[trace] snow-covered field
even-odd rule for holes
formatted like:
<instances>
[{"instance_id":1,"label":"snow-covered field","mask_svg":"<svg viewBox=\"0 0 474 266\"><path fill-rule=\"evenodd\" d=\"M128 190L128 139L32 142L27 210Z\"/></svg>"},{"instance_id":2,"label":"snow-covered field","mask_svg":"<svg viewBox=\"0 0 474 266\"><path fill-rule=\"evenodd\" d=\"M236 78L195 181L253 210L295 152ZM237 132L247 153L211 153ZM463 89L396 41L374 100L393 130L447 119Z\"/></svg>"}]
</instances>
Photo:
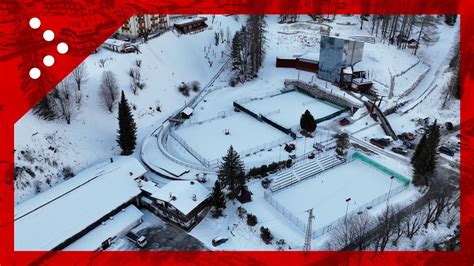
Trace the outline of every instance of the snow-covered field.
<instances>
[{"instance_id":1,"label":"snow-covered field","mask_svg":"<svg viewBox=\"0 0 474 266\"><path fill-rule=\"evenodd\" d=\"M339 109L335 106L323 101L311 97L296 91L289 92L266 98L258 99L243 104L244 107L257 114L261 114L280 125L286 128L293 128L299 125L299 120L302 114L308 109L315 119L319 119L332 114L342 109L342 107Z\"/></svg>"},{"instance_id":2,"label":"snow-covered field","mask_svg":"<svg viewBox=\"0 0 474 266\"><path fill-rule=\"evenodd\" d=\"M176 134L183 138L186 143L192 147L200 154L210 161L220 158L225 155L228 148L232 145L237 152L241 153L253 148L269 142L283 142L291 139L283 133L267 124L259 121L249 115L242 113L237 113L220 119L217 119L186 127L176 130ZM229 135L225 135L225 130L229 130Z\"/></svg>"},{"instance_id":3,"label":"snow-covered field","mask_svg":"<svg viewBox=\"0 0 474 266\"><path fill-rule=\"evenodd\" d=\"M295 185L278 192L272 196L276 201L290 211L302 221L307 221L307 210L314 208L315 221L313 225L315 230L322 228L337 219L345 215L346 207L346 199L352 198L347 206L348 213L384 194L389 192L391 180L390 176L358 160L354 160L343 165L324 172L316 177L301 182ZM392 189L396 189L403 184L394 179L392 185Z\"/></svg>"}]
</instances>

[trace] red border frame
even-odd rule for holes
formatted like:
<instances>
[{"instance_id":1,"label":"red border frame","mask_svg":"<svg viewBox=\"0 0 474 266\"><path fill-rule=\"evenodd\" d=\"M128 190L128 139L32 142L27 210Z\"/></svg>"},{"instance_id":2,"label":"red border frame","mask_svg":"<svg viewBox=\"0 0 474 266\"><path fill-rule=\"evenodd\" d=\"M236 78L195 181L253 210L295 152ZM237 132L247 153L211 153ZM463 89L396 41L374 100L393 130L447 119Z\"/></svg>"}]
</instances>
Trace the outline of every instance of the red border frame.
<instances>
[{"instance_id":1,"label":"red border frame","mask_svg":"<svg viewBox=\"0 0 474 266\"><path fill-rule=\"evenodd\" d=\"M186 0L182 1L122 0L46 0L42 1L26 0L1 0L0 5L0 70L2 83L0 97L0 230L0 265L28 264L46 252L13 252L13 211L14 123L76 66L91 53L94 47L80 50L73 48L82 38L65 39L63 29L75 31L86 28L96 32L90 39L97 47L134 13L190 14L195 13L221 14L232 13L252 14L306 13L371 14L461 14L461 77L463 89L461 104L461 135L469 125L465 122L473 118L473 110L468 103L474 99L471 89L474 77L473 37L474 33L473 3L469 0L336 0ZM474 265L474 237L473 226L474 204L473 183L470 176L473 154L471 150L462 149L461 157L461 252L311 252L307 254L300 252L89 252L53 252L46 263L62 265L66 263L86 264L91 263L116 264L155 264L159 263L212 265L216 263L237 264L311 264L315 263L340 264L439 264L444 265L459 264ZM45 69L40 62L45 54L55 54L56 62L53 67ZM65 55L56 54L55 47L57 41L67 41L71 50ZM40 38L44 29L52 29L56 34L56 39L48 44ZM36 32L28 27L28 22L31 17L41 18L41 31ZM42 76L36 80L31 80L28 75L29 69L36 66L42 70ZM83 24L68 24L77 19L82 20Z\"/></svg>"}]
</instances>

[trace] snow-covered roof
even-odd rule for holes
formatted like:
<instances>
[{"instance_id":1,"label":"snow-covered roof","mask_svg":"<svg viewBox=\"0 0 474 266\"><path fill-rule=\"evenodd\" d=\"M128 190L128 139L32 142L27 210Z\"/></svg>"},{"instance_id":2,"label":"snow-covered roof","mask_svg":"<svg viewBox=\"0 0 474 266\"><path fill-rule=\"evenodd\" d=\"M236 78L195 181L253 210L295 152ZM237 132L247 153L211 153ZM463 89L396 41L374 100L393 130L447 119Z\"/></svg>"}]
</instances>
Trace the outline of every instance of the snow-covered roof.
<instances>
[{"instance_id":1,"label":"snow-covered roof","mask_svg":"<svg viewBox=\"0 0 474 266\"><path fill-rule=\"evenodd\" d=\"M193 113L193 109L191 107L187 107L180 113L182 113L188 116L192 114Z\"/></svg>"},{"instance_id":2,"label":"snow-covered roof","mask_svg":"<svg viewBox=\"0 0 474 266\"><path fill-rule=\"evenodd\" d=\"M343 73L346 74L353 74L352 69L349 65L347 68L346 66L343 70Z\"/></svg>"},{"instance_id":3,"label":"snow-covered roof","mask_svg":"<svg viewBox=\"0 0 474 266\"><path fill-rule=\"evenodd\" d=\"M178 22L174 23L175 26L184 26L195 23L207 21L207 18L205 17L194 17L190 18L181 20Z\"/></svg>"},{"instance_id":4,"label":"snow-covered roof","mask_svg":"<svg viewBox=\"0 0 474 266\"><path fill-rule=\"evenodd\" d=\"M196 181L171 181L150 196L152 197L166 202L168 202L185 215L189 214L189 213L201 203L208 198L210 193L203 185ZM174 195L175 200L171 200ZM196 200L193 200L194 194Z\"/></svg>"},{"instance_id":5,"label":"snow-covered roof","mask_svg":"<svg viewBox=\"0 0 474 266\"><path fill-rule=\"evenodd\" d=\"M143 175L147 171L135 157L115 157L113 162L102 163L89 168L79 173L74 177L27 201L15 207L14 218L15 250L51 250L112 211L140 193L137 183L134 179Z\"/></svg>"},{"instance_id":6,"label":"snow-covered roof","mask_svg":"<svg viewBox=\"0 0 474 266\"><path fill-rule=\"evenodd\" d=\"M124 209L120 212L113 216L113 219L110 219L99 225L91 231L62 250L71 251L92 251L100 248L102 243L110 237L114 237L120 234L126 233L125 231L138 223L144 214L133 205L130 205Z\"/></svg>"},{"instance_id":7,"label":"snow-covered roof","mask_svg":"<svg viewBox=\"0 0 474 266\"><path fill-rule=\"evenodd\" d=\"M128 45L129 44L128 42L116 39L107 39L104 43L109 45L116 46Z\"/></svg>"},{"instance_id":8,"label":"snow-covered roof","mask_svg":"<svg viewBox=\"0 0 474 266\"><path fill-rule=\"evenodd\" d=\"M356 78L351 81L354 83L360 85L367 84L371 84L372 82L371 80L362 78Z\"/></svg>"},{"instance_id":9,"label":"snow-covered roof","mask_svg":"<svg viewBox=\"0 0 474 266\"><path fill-rule=\"evenodd\" d=\"M155 182L151 181L140 181L140 189L151 194L156 193L159 189L159 188Z\"/></svg>"}]
</instances>

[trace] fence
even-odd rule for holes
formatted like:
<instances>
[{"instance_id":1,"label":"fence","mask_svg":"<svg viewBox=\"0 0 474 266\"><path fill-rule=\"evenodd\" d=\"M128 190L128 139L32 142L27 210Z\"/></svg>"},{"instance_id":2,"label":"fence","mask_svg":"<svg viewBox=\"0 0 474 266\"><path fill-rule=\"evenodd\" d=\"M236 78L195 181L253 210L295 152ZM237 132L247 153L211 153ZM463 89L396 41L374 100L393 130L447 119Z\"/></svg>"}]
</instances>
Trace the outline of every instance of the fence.
<instances>
[{"instance_id":1,"label":"fence","mask_svg":"<svg viewBox=\"0 0 474 266\"><path fill-rule=\"evenodd\" d=\"M197 124L202 125L202 124L211 122L218 119L222 119L232 115L234 115L237 113L233 110L228 110L226 111L221 111L217 113L217 115L211 118L205 119L200 121L196 118L192 118L187 120L178 127L181 129L187 128Z\"/></svg>"},{"instance_id":2,"label":"fence","mask_svg":"<svg viewBox=\"0 0 474 266\"><path fill-rule=\"evenodd\" d=\"M291 129L287 128L286 128L271 120L262 115L260 115L261 120L263 121L286 134L291 136L294 139L296 139L296 133L294 133Z\"/></svg>"},{"instance_id":3,"label":"fence","mask_svg":"<svg viewBox=\"0 0 474 266\"><path fill-rule=\"evenodd\" d=\"M175 131L170 130L170 136L172 137L179 143L194 157L202 164L208 168L212 167L211 166L211 163L196 151L189 145L179 136L174 132Z\"/></svg>"},{"instance_id":4,"label":"fence","mask_svg":"<svg viewBox=\"0 0 474 266\"><path fill-rule=\"evenodd\" d=\"M264 199L280 213L291 222L299 228L304 233L306 230L307 223L302 221L302 220L297 217L290 211L279 203L274 199L272 198L272 194L270 191L266 190L265 192L264 190Z\"/></svg>"},{"instance_id":5,"label":"fence","mask_svg":"<svg viewBox=\"0 0 474 266\"><path fill-rule=\"evenodd\" d=\"M358 152L354 152L356 153L353 153L352 158L361 160L362 161L391 176L393 176L399 181L405 185L403 186L408 186L410 183L410 179L409 179L394 171L371 159L363 155Z\"/></svg>"},{"instance_id":6,"label":"fence","mask_svg":"<svg viewBox=\"0 0 474 266\"><path fill-rule=\"evenodd\" d=\"M255 113L244 107L240 104L235 101L233 102L233 106L237 109L242 111L250 115L256 119L260 121L261 121L261 120L260 116Z\"/></svg>"},{"instance_id":7,"label":"fence","mask_svg":"<svg viewBox=\"0 0 474 266\"><path fill-rule=\"evenodd\" d=\"M276 147L287 142L291 141L293 140L288 137L283 137L273 141L245 150L239 152L239 153L241 157L247 157L254 153L262 151Z\"/></svg>"},{"instance_id":8,"label":"fence","mask_svg":"<svg viewBox=\"0 0 474 266\"><path fill-rule=\"evenodd\" d=\"M360 154L356 152L353 154L352 159L357 159L361 160L386 173L395 176L403 185L393 188L392 188L387 192L372 200L360 206L356 209L347 214L348 215L361 214L365 211L369 210L373 207L385 201L386 201L388 205L390 197L394 196L400 193L408 188L409 180L407 185L406 178L395 172L383 166ZM294 224L305 232L307 223L303 222L290 211L283 206L279 203L272 197L273 193L269 190L265 190L264 193L264 199L268 202L278 211L287 218ZM321 236L333 230L339 226L341 226L346 216L343 216L320 228L313 231L312 235L313 239Z\"/></svg>"}]
</instances>

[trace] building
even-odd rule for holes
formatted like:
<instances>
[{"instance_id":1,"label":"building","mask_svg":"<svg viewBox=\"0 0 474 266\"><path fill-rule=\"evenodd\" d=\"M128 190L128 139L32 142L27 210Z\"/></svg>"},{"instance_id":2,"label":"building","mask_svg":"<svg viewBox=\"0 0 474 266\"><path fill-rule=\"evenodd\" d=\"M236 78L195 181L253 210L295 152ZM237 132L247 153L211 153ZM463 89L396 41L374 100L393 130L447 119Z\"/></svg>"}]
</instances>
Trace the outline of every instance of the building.
<instances>
[{"instance_id":1,"label":"building","mask_svg":"<svg viewBox=\"0 0 474 266\"><path fill-rule=\"evenodd\" d=\"M206 24L207 18L205 17L190 17L192 18L185 19L178 22L174 23L174 28L180 33L184 34L195 33L203 30L209 26Z\"/></svg>"},{"instance_id":2,"label":"building","mask_svg":"<svg viewBox=\"0 0 474 266\"><path fill-rule=\"evenodd\" d=\"M208 204L210 193L203 185L196 181L171 181L159 189L152 181L143 181L140 188L144 191L144 195L140 199L141 205L147 208L157 215L177 225L186 230L190 230L203 219L209 209Z\"/></svg>"},{"instance_id":3,"label":"building","mask_svg":"<svg viewBox=\"0 0 474 266\"><path fill-rule=\"evenodd\" d=\"M121 156L104 163L96 165L79 173L74 177L16 206L14 210L14 247L16 251L42 251L61 250L87 236L90 232L110 223L116 217L120 217L125 213L124 221L115 226L125 226L114 230L120 234L137 221L136 217L141 215L132 204L136 204L141 193L138 183L143 176L146 170L136 158ZM95 239L101 244L109 238L114 238L110 231L106 239Z\"/></svg>"},{"instance_id":4,"label":"building","mask_svg":"<svg viewBox=\"0 0 474 266\"><path fill-rule=\"evenodd\" d=\"M134 15L126 22L122 26L117 32L120 36L131 39L136 39L144 35L154 34L155 33L166 30L169 26L169 20L168 15L150 14L143 15Z\"/></svg>"},{"instance_id":5,"label":"building","mask_svg":"<svg viewBox=\"0 0 474 266\"><path fill-rule=\"evenodd\" d=\"M363 42L356 41L326 36L321 36L318 78L335 83L339 83L341 79L342 70L359 62L362 60L364 44Z\"/></svg>"},{"instance_id":6,"label":"building","mask_svg":"<svg viewBox=\"0 0 474 266\"><path fill-rule=\"evenodd\" d=\"M135 51L137 49L133 45L127 42L121 40L113 39L107 39L102 45L102 47L110 50L115 52L122 53L130 53Z\"/></svg>"}]
</instances>

